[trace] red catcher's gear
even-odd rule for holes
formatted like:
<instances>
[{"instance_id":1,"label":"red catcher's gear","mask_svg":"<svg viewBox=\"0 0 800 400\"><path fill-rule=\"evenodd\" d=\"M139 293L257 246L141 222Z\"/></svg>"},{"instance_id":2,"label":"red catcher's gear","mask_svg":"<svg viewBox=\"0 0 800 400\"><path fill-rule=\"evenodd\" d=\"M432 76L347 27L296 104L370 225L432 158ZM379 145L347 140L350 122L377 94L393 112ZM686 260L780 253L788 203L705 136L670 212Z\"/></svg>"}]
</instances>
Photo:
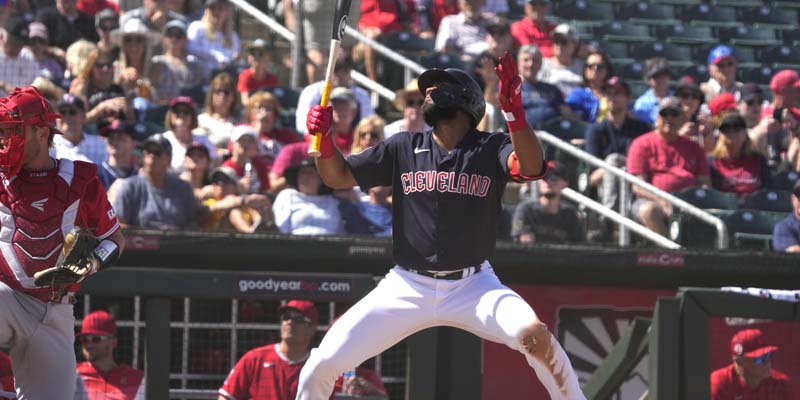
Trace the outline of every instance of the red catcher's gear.
<instances>
[{"instance_id":1,"label":"red catcher's gear","mask_svg":"<svg viewBox=\"0 0 800 400\"><path fill-rule=\"evenodd\" d=\"M0 126L13 129L11 133L0 137L0 173L7 178L12 177L19 173L23 162L25 140L24 131L24 126L46 126L55 132L59 134L54 125L55 121L61 117L35 87L30 86L21 89L17 88L7 96L0 99Z\"/></svg>"}]
</instances>

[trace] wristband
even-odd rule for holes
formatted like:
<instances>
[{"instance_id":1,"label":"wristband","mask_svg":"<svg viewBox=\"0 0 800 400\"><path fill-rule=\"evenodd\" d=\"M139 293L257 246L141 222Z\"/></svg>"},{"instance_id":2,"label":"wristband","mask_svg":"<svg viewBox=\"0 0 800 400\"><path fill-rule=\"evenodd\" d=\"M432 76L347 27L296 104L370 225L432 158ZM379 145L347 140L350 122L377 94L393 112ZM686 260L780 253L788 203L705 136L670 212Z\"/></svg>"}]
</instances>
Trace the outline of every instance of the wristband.
<instances>
[{"instance_id":1,"label":"wristband","mask_svg":"<svg viewBox=\"0 0 800 400\"><path fill-rule=\"evenodd\" d=\"M93 254L95 258L99 261L99 269L102 269L114 263L118 260L119 256L119 247L117 243L109 239L105 239L93 250Z\"/></svg>"},{"instance_id":2,"label":"wristband","mask_svg":"<svg viewBox=\"0 0 800 400\"><path fill-rule=\"evenodd\" d=\"M527 128L529 126L523 109L520 107L516 107L511 111L501 110L504 117L507 123L507 126L509 130L509 133L517 132Z\"/></svg>"},{"instance_id":3,"label":"wristband","mask_svg":"<svg viewBox=\"0 0 800 400\"><path fill-rule=\"evenodd\" d=\"M323 134L322 138L320 142L320 157L318 157L322 159L326 159L330 158L334 156L336 152L336 147L331 134Z\"/></svg>"}]
</instances>

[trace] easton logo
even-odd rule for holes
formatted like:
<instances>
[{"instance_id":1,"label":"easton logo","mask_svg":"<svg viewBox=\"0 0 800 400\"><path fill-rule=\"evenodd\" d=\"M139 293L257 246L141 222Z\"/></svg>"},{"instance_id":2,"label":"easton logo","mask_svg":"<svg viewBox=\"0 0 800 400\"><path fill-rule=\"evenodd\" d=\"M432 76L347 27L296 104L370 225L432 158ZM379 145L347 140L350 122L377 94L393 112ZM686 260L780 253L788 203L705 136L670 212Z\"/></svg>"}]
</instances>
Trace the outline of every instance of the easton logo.
<instances>
[{"instance_id":1,"label":"easton logo","mask_svg":"<svg viewBox=\"0 0 800 400\"><path fill-rule=\"evenodd\" d=\"M44 203L50 198L45 198L32 202L31 205L32 207L40 211L40 212L44 212Z\"/></svg>"}]
</instances>

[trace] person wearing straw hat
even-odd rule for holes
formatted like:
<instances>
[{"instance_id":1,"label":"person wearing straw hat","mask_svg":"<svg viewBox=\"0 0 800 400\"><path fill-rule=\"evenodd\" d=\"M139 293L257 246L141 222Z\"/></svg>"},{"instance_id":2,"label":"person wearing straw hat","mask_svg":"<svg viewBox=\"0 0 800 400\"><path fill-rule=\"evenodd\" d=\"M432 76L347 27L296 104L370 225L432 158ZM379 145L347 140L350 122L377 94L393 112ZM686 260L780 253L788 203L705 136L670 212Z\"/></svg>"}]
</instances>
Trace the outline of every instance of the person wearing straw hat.
<instances>
[{"instance_id":1,"label":"person wearing straw hat","mask_svg":"<svg viewBox=\"0 0 800 400\"><path fill-rule=\"evenodd\" d=\"M421 110L421 107L424 101L423 95L419 92L417 79L411 79L404 88L397 91L395 95L394 106L403 113L403 118L393 122L385 126L384 131L385 139L399 132L423 132L432 128L425 123Z\"/></svg>"},{"instance_id":2,"label":"person wearing straw hat","mask_svg":"<svg viewBox=\"0 0 800 400\"><path fill-rule=\"evenodd\" d=\"M119 83L126 91L135 90L137 97L153 100L157 99L152 86L149 81L151 62L151 55L152 47L158 43L159 35L148 28L141 19L130 19L116 31L112 32L112 40L119 45L121 50L119 55L117 73Z\"/></svg>"}]
</instances>

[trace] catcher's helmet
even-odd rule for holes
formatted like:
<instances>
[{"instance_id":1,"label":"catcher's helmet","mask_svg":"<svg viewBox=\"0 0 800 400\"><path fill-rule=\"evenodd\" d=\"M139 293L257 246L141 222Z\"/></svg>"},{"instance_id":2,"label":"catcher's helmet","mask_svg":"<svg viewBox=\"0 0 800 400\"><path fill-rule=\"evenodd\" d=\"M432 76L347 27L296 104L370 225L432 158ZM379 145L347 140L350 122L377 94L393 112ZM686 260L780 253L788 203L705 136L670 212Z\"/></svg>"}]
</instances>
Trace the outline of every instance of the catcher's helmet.
<instances>
[{"instance_id":1,"label":"catcher's helmet","mask_svg":"<svg viewBox=\"0 0 800 400\"><path fill-rule=\"evenodd\" d=\"M445 108L454 107L460 109L469 115L472 119L472 126L475 127L483 117L485 112L485 102L481 88L473 78L462 70L454 68L449 68L444 70L438 69L431 69L424 72L420 76L418 80L418 87L423 96L425 96L427 89L435 84L444 82L455 84L441 89L448 89L441 93L437 93L439 96L430 95L435 104ZM448 90L453 87L456 90Z\"/></svg>"}]
</instances>

